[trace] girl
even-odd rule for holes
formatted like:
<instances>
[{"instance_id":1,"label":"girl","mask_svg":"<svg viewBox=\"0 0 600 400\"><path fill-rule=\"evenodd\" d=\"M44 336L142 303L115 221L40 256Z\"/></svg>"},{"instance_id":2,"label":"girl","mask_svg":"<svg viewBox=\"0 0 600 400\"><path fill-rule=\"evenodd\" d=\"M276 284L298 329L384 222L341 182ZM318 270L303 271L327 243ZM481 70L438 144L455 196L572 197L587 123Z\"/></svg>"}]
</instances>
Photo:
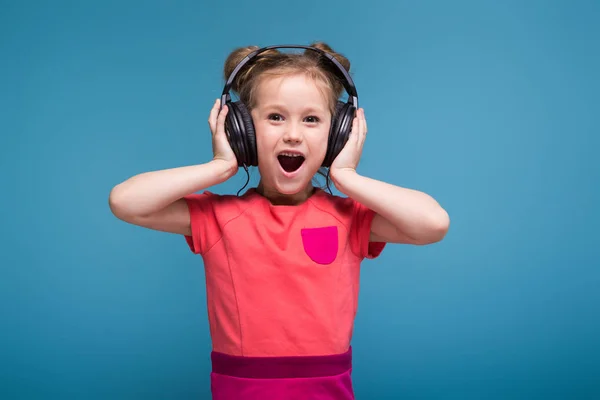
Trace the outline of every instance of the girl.
<instances>
[{"instance_id":1,"label":"girl","mask_svg":"<svg viewBox=\"0 0 600 400\"><path fill-rule=\"evenodd\" d=\"M333 116L343 88L336 73L324 55L309 49L300 54L283 53L273 49L261 53L238 70L230 88L239 95L251 118L248 128L254 131L260 183L240 196L214 194L204 189L225 181L236 174L240 161L232 149L232 138L225 121L230 108L217 99L210 113L209 119L214 157L208 163L139 174L114 187L110 194L110 207L116 217L139 226L183 235L191 251L202 256L206 275L208 314L213 345L211 383L213 399L287 399L354 399L351 378L351 339L357 306L360 264L363 258L376 258L388 242L422 245L440 241L448 231L449 217L436 201L424 193L403 188L360 175L357 169L367 131L364 109L359 108L352 119L351 133L325 174L346 197L335 196L312 185L312 178L321 171L327 152ZM242 60L258 47L240 48L230 54L225 64L225 78L229 77ZM324 51L348 71L351 63L323 42L311 46Z\"/></svg>"}]
</instances>

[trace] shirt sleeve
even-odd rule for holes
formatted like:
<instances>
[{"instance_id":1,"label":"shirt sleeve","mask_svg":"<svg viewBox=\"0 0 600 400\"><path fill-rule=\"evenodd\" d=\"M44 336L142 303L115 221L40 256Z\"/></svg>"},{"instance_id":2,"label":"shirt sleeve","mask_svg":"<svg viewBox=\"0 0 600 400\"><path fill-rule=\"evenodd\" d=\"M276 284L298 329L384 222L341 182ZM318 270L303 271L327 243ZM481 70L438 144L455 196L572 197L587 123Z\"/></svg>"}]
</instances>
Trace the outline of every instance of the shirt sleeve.
<instances>
[{"instance_id":1,"label":"shirt sleeve","mask_svg":"<svg viewBox=\"0 0 600 400\"><path fill-rule=\"evenodd\" d=\"M215 211L216 195L206 191L201 194L192 194L184 197L188 206L190 216L191 232L191 236L185 235L186 242L193 253L203 255L220 239L221 233Z\"/></svg>"},{"instance_id":2,"label":"shirt sleeve","mask_svg":"<svg viewBox=\"0 0 600 400\"><path fill-rule=\"evenodd\" d=\"M354 252L361 258L373 259L379 256L383 250L386 244L385 242L370 242L371 227L375 212L360 203L355 201L353 208L353 212L351 228L351 245Z\"/></svg>"}]
</instances>

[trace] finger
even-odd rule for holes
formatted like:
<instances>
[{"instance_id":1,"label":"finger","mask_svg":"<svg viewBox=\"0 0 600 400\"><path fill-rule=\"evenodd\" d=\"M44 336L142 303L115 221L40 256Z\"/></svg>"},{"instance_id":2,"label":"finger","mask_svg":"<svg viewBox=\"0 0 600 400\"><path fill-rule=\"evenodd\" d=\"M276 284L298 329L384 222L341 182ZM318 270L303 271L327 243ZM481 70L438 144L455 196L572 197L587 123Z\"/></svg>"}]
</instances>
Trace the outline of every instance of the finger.
<instances>
[{"instance_id":1,"label":"finger","mask_svg":"<svg viewBox=\"0 0 600 400\"><path fill-rule=\"evenodd\" d=\"M217 135L221 134L225 134L225 128L224 128L226 116L228 112L228 108L227 105L224 105L219 114L217 120L217 125L215 134Z\"/></svg>"},{"instance_id":2,"label":"finger","mask_svg":"<svg viewBox=\"0 0 600 400\"><path fill-rule=\"evenodd\" d=\"M359 149L362 149L362 147L364 143L366 135L366 127L364 115L364 110L360 109L358 114L359 134L357 140L357 144Z\"/></svg>"},{"instance_id":3,"label":"finger","mask_svg":"<svg viewBox=\"0 0 600 400\"><path fill-rule=\"evenodd\" d=\"M364 134L364 121L362 108L357 111L357 117L360 128L361 135L362 134Z\"/></svg>"},{"instance_id":4,"label":"finger","mask_svg":"<svg viewBox=\"0 0 600 400\"><path fill-rule=\"evenodd\" d=\"M354 121L355 120L356 122L357 131L355 132L360 133L362 129L361 117L361 114L360 109L357 109L355 113Z\"/></svg>"},{"instance_id":5,"label":"finger","mask_svg":"<svg viewBox=\"0 0 600 400\"><path fill-rule=\"evenodd\" d=\"M363 130L363 134L366 135L368 131L367 123L365 113L363 108L362 111L362 116Z\"/></svg>"},{"instance_id":6,"label":"finger","mask_svg":"<svg viewBox=\"0 0 600 400\"><path fill-rule=\"evenodd\" d=\"M219 113L220 103L220 99L217 99L213 105L212 109L211 109L208 121L209 126L212 133L214 134L216 129L217 119Z\"/></svg>"},{"instance_id":7,"label":"finger","mask_svg":"<svg viewBox=\"0 0 600 400\"><path fill-rule=\"evenodd\" d=\"M354 139L354 143L358 143L358 139L361 135L360 129L360 124L357 115L353 120L351 131L350 138Z\"/></svg>"}]
</instances>

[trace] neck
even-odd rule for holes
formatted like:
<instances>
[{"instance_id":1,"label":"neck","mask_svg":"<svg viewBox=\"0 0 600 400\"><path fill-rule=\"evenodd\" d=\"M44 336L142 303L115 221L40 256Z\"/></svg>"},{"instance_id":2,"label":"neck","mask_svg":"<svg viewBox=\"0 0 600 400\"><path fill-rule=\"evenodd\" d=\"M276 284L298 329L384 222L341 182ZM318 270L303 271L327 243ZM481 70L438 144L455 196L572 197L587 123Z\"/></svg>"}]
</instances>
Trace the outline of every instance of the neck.
<instances>
[{"instance_id":1,"label":"neck","mask_svg":"<svg viewBox=\"0 0 600 400\"><path fill-rule=\"evenodd\" d=\"M302 203L305 201L314 193L315 189L312 184L309 183L303 190L297 193L293 194L282 194L272 189L265 187L261 179L255 191L266 198L274 205L297 205Z\"/></svg>"}]
</instances>

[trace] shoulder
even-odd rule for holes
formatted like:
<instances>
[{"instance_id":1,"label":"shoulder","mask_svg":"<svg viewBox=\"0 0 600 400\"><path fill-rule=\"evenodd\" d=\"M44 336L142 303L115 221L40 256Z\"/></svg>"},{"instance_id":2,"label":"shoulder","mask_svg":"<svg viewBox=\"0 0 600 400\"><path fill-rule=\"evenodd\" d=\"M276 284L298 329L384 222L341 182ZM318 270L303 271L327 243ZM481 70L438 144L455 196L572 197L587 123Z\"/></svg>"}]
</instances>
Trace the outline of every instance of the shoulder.
<instances>
[{"instance_id":1,"label":"shoulder","mask_svg":"<svg viewBox=\"0 0 600 400\"><path fill-rule=\"evenodd\" d=\"M254 203L252 196L245 195L239 196L227 194L217 194L207 190L200 193L194 193L184 197L190 210L195 210L202 211L205 213L212 213L221 218L218 219L229 219L234 218L242 213Z\"/></svg>"},{"instance_id":2,"label":"shoulder","mask_svg":"<svg viewBox=\"0 0 600 400\"><path fill-rule=\"evenodd\" d=\"M363 206L351 198L334 195L324 191L319 191L309 199L313 207L314 207L325 213L327 213L346 223L350 222L356 214L359 209Z\"/></svg>"},{"instance_id":3,"label":"shoulder","mask_svg":"<svg viewBox=\"0 0 600 400\"><path fill-rule=\"evenodd\" d=\"M312 203L322 212L328 213L336 219L339 225L344 227L349 236L349 241L352 252L360 258L376 258L381 252L386 244L378 243L371 243L370 238L372 222L375 214L372 210L355 200L349 197L344 197L333 195L323 192L311 199Z\"/></svg>"},{"instance_id":4,"label":"shoulder","mask_svg":"<svg viewBox=\"0 0 600 400\"><path fill-rule=\"evenodd\" d=\"M185 196L186 199L193 201L201 201L222 206L236 206L241 205L248 204L252 203L253 199L249 194L245 194L241 196L238 196L230 194L220 194L214 193L208 190L205 190L199 193L195 193Z\"/></svg>"}]
</instances>

